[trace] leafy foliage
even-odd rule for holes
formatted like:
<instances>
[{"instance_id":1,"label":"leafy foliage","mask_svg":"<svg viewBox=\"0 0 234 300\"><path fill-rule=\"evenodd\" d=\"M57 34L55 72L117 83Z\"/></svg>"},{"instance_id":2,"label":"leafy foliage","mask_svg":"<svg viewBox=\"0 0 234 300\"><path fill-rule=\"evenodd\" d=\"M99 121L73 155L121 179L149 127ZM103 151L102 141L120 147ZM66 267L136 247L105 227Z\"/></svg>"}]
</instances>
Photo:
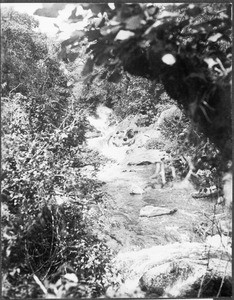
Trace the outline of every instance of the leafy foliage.
<instances>
[{"instance_id":1,"label":"leafy foliage","mask_svg":"<svg viewBox=\"0 0 234 300\"><path fill-rule=\"evenodd\" d=\"M103 295L108 286L118 284L115 271L111 266L112 254L103 241L99 240L92 231L92 222L86 213L91 204L101 203L103 198L100 188L102 183L82 175L81 167L92 164L98 170L101 160L97 153L87 150L84 146L87 123L84 111L93 110L100 102L112 108L122 118L139 113L147 116L145 126L155 122L163 105L174 98L210 140L198 135L198 131L194 132L194 125L188 124L185 117L178 123L173 120L164 124L164 135L177 137L167 150L180 152L191 151L196 158L196 169L213 172L210 184L216 183L220 171L217 166L231 158L231 109L230 94L231 62L230 3L169 5L117 3L113 5L84 3L82 7L86 10L91 9L92 14L85 32L78 30L62 43L59 56L74 72L71 78L65 74L54 53L55 48L38 30L38 23L31 17L12 11L2 11L2 93L3 99L2 138L3 150L2 173L2 210L3 296L11 298L44 297L97 297ZM36 11L37 15L56 17L65 4L53 4ZM68 88L70 80L78 80L77 94L73 98ZM75 7L68 21L74 23L82 19ZM82 55L87 60L80 75L80 70L83 63ZM81 89L84 76L85 89ZM85 44L88 48L84 55Z\"/></svg>"},{"instance_id":2,"label":"leafy foliage","mask_svg":"<svg viewBox=\"0 0 234 300\"><path fill-rule=\"evenodd\" d=\"M102 79L98 76L88 85L84 86L81 101L86 105L90 105L90 109L91 107L94 112L95 109L100 103L105 105L110 108L112 108L116 115L123 119L127 116L132 114L135 115L140 113L146 115L151 108L153 117L155 115L153 111L155 106L156 100L156 90L152 87L152 83L145 79L125 74L120 82L117 83L109 82L106 78ZM101 76L105 70L98 68L95 72Z\"/></svg>"},{"instance_id":3,"label":"leafy foliage","mask_svg":"<svg viewBox=\"0 0 234 300\"><path fill-rule=\"evenodd\" d=\"M86 149L84 145L87 122L84 111L80 110L79 103L75 102L67 88L67 79L50 49L54 47L47 47L47 39L34 31L38 24L27 15L22 15L12 11L5 11L2 16L3 20L3 34L5 57L2 63L3 69L2 136L2 171L1 175L2 193L2 210L3 296L7 298L55 297L96 297L102 295L110 284L116 284L114 273L110 263L112 254L103 241L99 240L92 232L90 226L92 222L85 216L90 204L102 203L101 182L85 177L81 172L81 168L90 163L97 171L102 159L94 152ZM28 71L27 75L24 70Z\"/></svg>"},{"instance_id":4,"label":"leafy foliage","mask_svg":"<svg viewBox=\"0 0 234 300\"><path fill-rule=\"evenodd\" d=\"M144 119L144 126L148 126L156 121L160 113L165 105L169 105L175 102L166 94L166 93L162 85L148 80L148 79L128 74L126 72L122 74L122 79L118 82L111 82L109 79L110 73L103 67L95 67L91 75L86 78L87 84L84 85L82 89L82 95L80 98L80 102L83 106L88 108L91 113L95 114L96 107L100 104L102 104L112 109L117 118L121 120L131 115L142 115L142 119Z\"/></svg>"},{"instance_id":5,"label":"leafy foliage","mask_svg":"<svg viewBox=\"0 0 234 300\"><path fill-rule=\"evenodd\" d=\"M104 4L83 4L83 9L91 9L93 14L88 27L84 36L80 36L70 42L70 46L81 38L88 39L89 45L87 51L90 55L84 68L85 74L93 70L94 65L104 65L116 82L121 79L122 67L131 74L159 81L163 84L168 95L182 105L189 116L198 124L199 128L220 150L224 159L227 160L231 158L231 99L230 95L231 63L231 5L223 3L162 5L154 4L136 4L118 3L114 5Z\"/></svg>"},{"instance_id":6,"label":"leafy foliage","mask_svg":"<svg viewBox=\"0 0 234 300\"><path fill-rule=\"evenodd\" d=\"M213 186L222 187L222 171L228 168L223 161L220 152L214 144L202 134L198 130L183 114L180 120L173 119L169 120L165 120L161 127L161 131L163 135L162 143L161 147L168 152L175 158L183 157L192 157L194 168L194 173L203 173L208 175L206 176L202 176L192 177L191 179L193 183L197 188ZM177 164L175 160L175 166L177 170L177 174L181 173L181 178L185 177L188 172L185 168L181 168L177 158Z\"/></svg>"},{"instance_id":7,"label":"leafy foliage","mask_svg":"<svg viewBox=\"0 0 234 300\"><path fill-rule=\"evenodd\" d=\"M70 95L70 92L67 87L67 79L60 69L59 63L54 59L53 54L49 54L49 48L51 48L46 39L46 36L37 32L38 23L31 17L25 14L20 14L12 10L4 10L1 16L2 22L2 33L1 37L2 45L2 59L1 63L2 75L2 95L4 96L17 92L21 94L22 109L29 115L29 127L32 132L39 132L42 130L50 130L60 124L61 118L65 115L67 107L67 100Z\"/></svg>"},{"instance_id":8,"label":"leafy foliage","mask_svg":"<svg viewBox=\"0 0 234 300\"><path fill-rule=\"evenodd\" d=\"M2 41L2 76L3 74L2 82L6 84L5 90L5 94L7 94L15 87L20 84L18 92L27 92L27 87L29 87L30 83L28 79L34 72L36 68L36 64L41 58L45 58L48 53L47 47L45 41L45 36L38 34L35 30L38 26L38 22L31 17L25 14L20 14L13 10L8 10L4 9L1 16L2 28L1 43Z\"/></svg>"},{"instance_id":9,"label":"leafy foliage","mask_svg":"<svg viewBox=\"0 0 234 300\"><path fill-rule=\"evenodd\" d=\"M39 278L46 279L50 282L57 278L57 282L62 275L66 274L69 266L78 277L78 283L72 292L68 289L63 290L63 297L68 292L74 295L91 297L99 295L104 291L106 285L109 280L105 280L104 274L110 266L108 264L111 254L105 244L97 239L89 230L89 225L85 221L83 213L88 208L89 204L101 201L102 195L99 190L100 183L82 176L79 170L82 166L87 164L87 159L89 155L90 164L94 163L91 158L92 153L83 154L81 146L83 141L76 140L76 135L72 135L73 124L65 130L56 130L51 133L42 133L33 138L29 133L24 134L6 133L3 138L2 195L6 208L3 218L3 268L6 282L10 284L11 288L4 291L9 296L18 294L22 297L32 296L30 289L24 293L18 279L19 276L29 284L28 279L30 274L36 274ZM77 137L82 136L78 130ZM38 292L36 288L32 288L34 292ZM101 161L97 160L97 166ZM63 205L58 206L62 201Z\"/></svg>"}]
</instances>

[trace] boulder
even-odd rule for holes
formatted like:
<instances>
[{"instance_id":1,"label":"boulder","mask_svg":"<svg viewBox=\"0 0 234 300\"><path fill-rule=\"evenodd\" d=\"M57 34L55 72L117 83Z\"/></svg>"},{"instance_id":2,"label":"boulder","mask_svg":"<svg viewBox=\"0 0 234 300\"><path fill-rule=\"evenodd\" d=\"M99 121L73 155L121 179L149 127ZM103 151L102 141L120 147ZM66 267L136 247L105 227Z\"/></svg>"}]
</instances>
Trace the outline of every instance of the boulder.
<instances>
[{"instance_id":1,"label":"boulder","mask_svg":"<svg viewBox=\"0 0 234 300\"><path fill-rule=\"evenodd\" d=\"M143 147L144 147L149 139L149 136L145 135L145 134L141 132L139 133L135 136L135 141L134 146L135 148L140 147L138 148Z\"/></svg>"},{"instance_id":2,"label":"boulder","mask_svg":"<svg viewBox=\"0 0 234 300\"><path fill-rule=\"evenodd\" d=\"M154 129L150 129L146 130L140 129L138 134L135 137L135 142L134 146L139 147L145 147L150 140L152 140L159 139L161 135L160 131Z\"/></svg>"},{"instance_id":3,"label":"boulder","mask_svg":"<svg viewBox=\"0 0 234 300\"><path fill-rule=\"evenodd\" d=\"M140 187L138 185L132 184L130 189L130 193L131 195L138 194L142 194L146 192Z\"/></svg>"},{"instance_id":4,"label":"boulder","mask_svg":"<svg viewBox=\"0 0 234 300\"><path fill-rule=\"evenodd\" d=\"M133 251L119 253L116 258L116 266L126 278L133 280L138 280L140 288L146 293L146 297L181 298L197 298L200 286L202 285L201 296L216 297L223 279L223 286L221 290L220 296L231 296L231 277L232 273L231 254L230 249L226 249L223 244L209 243L184 242L164 245L158 245L150 248Z\"/></svg>"},{"instance_id":5,"label":"boulder","mask_svg":"<svg viewBox=\"0 0 234 300\"><path fill-rule=\"evenodd\" d=\"M168 262L153 268L145 272L143 276L140 278L139 283L141 289L149 294L155 294L159 297L163 295L165 291L168 286L172 286L179 278L184 281L192 274L193 268L190 264L185 261L181 261L179 265L177 262Z\"/></svg>"},{"instance_id":6,"label":"boulder","mask_svg":"<svg viewBox=\"0 0 234 300\"><path fill-rule=\"evenodd\" d=\"M138 118L138 116L131 116L126 118L116 126L108 139L108 143L109 143L116 146L117 147L121 147L126 145L129 146L133 145L134 148L146 146L147 142L153 139L159 139L161 134L160 135L160 131L154 128L144 127L143 126L139 127L135 124Z\"/></svg>"},{"instance_id":7,"label":"boulder","mask_svg":"<svg viewBox=\"0 0 234 300\"><path fill-rule=\"evenodd\" d=\"M180 259L186 260L187 259L196 260L200 260L204 259L208 257L216 259L220 259L221 256L224 261L230 261L230 255L224 247L220 248L221 247L212 246L206 243L190 242L184 242L182 243L176 243L165 245L159 245L135 251L124 252L117 255L116 260L118 263L118 268L128 272L128 278L134 278L136 277L140 279L145 272L153 268L162 264Z\"/></svg>"},{"instance_id":8,"label":"boulder","mask_svg":"<svg viewBox=\"0 0 234 300\"><path fill-rule=\"evenodd\" d=\"M144 207L140 210L140 217L152 217L175 213L178 210L176 209L170 209L162 207L157 207L149 205Z\"/></svg>"},{"instance_id":9,"label":"boulder","mask_svg":"<svg viewBox=\"0 0 234 300\"><path fill-rule=\"evenodd\" d=\"M183 259L165 263L159 266L157 266L145 272L144 275L140 278L139 282L141 289L149 295L152 294L164 297L197 297L201 286L201 296L206 297L216 297L223 278L224 279L223 286L220 293L224 296L230 296L232 291L231 278L231 263L223 260L213 259L209 259L209 268L207 268L207 260L200 260L195 261L190 259Z\"/></svg>"},{"instance_id":10,"label":"boulder","mask_svg":"<svg viewBox=\"0 0 234 300\"><path fill-rule=\"evenodd\" d=\"M143 165L149 163L147 164L152 164L159 161L164 157L167 155L165 151L161 151L156 149L148 149L142 148L138 148L136 149L135 149L131 152L129 154L126 158L126 164L131 165Z\"/></svg>"}]
</instances>

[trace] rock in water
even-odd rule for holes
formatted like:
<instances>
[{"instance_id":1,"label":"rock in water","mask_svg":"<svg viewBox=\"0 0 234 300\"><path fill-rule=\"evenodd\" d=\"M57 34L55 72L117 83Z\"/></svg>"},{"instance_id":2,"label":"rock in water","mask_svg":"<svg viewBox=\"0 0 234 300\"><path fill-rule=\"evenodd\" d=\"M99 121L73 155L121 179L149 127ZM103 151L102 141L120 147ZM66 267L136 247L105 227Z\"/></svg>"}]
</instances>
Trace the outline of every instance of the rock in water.
<instances>
[{"instance_id":1,"label":"rock in water","mask_svg":"<svg viewBox=\"0 0 234 300\"><path fill-rule=\"evenodd\" d=\"M167 262L161 265L154 267L151 269L145 272L143 276L139 279L140 287L141 287L143 291L145 291L149 294L154 294L158 297L162 296L167 288L167 287L173 285L173 283L180 279L181 281L185 281L191 275L192 271L192 266L191 266L187 263L185 261L181 261L179 265L178 266L176 262Z\"/></svg>"},{"instance_id":2,"label":"rock in water","mask_svg":"<svg viewBox=\"0 0 234 300\"><path fill-rule=\"evenodd\" d=\"M145 191L140 187L136 185L132 185L130 189L130 194L133 195L139 194L140 195L144 193Z\"/></svg>"},{"instance_id":3,"label":"rock in water","mask_svg":"<svg viewBox=\"0 0 234 300\"><path fill-rule=\"evenodd\" d=\"M201 286L201 296L208 297L215 297L217 294L221 286L221 295L230 297L232 288L231 285L231 263L229 262L216 259L209 259L209 267L199 260L195 261L188 258L186 259L178 259L175 261L165 263L159 266L154 267L144 273L139 282L142 289L144 291L150 296L152 293L158 297L179 297L184 298L197 297ZM221 282L223 277L223 283Z\"/></svg>"},{"instance_id":4,"label":"rock in water","mask_svg":"<svg viewBox=\"0 0 234 300\"><path fill-rule=\"evenodd\" d=\"M146 249L142 249L138 251L132 251L119 253L116 258L116 266L125 276L133 281L139 280L139 287L146 293L145 298L178 298L182 299L197 298L199 293L202 298L208 297L212 298L217 296L220 290L219 297L230 297L232 294L232 272L231 251L227 250L223 245L215 243L211 244L205 243L186 242L163 245L159 245Z\"/></svg>"},{"instance_id":5,"label":"rock in water","mask_svg":"<svg viewBox=\"0 0 234 300\"><path fill-rule=\"evenodd\" d=\"M140 217L150 217L159 216L167 214L172 214L176 212L178 210L176 209L170 209L161 207L157 207L149 205L144 207L140 210Z\"/></svg>"},{"instance_id":6,"label":"rock in water","mask_svg":"<svg viewBox=\"0 0 234 300\"><path fill-rule=\"evenodd\" d=\"M167 155L168 154L164 151L153 149L137 148L126 157L126 159L125 163L128 165L140 165L148 163L151 164L158 162L163 158L165 158Z\"/></svg>"}]
</instances>

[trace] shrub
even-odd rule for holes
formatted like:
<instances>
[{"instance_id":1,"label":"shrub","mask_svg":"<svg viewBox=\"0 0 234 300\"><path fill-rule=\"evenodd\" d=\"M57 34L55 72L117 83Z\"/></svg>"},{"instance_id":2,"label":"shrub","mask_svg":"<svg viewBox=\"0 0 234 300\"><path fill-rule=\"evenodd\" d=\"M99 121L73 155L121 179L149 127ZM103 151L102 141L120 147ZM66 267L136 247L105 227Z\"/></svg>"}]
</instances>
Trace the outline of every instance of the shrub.
<instances>
[{"instance_id":1,"label":"shrub","mask_svg":"<svg viewBox=\"0 0 234 300\"><path fill-rule=\"evenodd\" d=\"M27 291L19 286L20 282L30 284L30 275L35 274L41 280L58 281L60 277L68 272L69 266L77 276L79 282L71 289L65 289L64 293L70 293L77 296L91 297L100 295L105 289L108 282L105 278L105 272L111 272L110 263L111 253L106 246L91 233L89 221L83 215L90 202L102 202L102 195L100 191L101 183L95 180L89 179L81 175L80 167L87 164L86 155L80 143L71 142L68 135L60 129L53 132L37 134L36 138L32 138L30 134L26 135L10 134L3 137L2 192L6 209L3 218L3 270L5 278L4 289L4 296L20 295L22 297L32 297L32 293L40 293L32 285ZM7 282L11 287L6 287Z\"/></svg>"},{"instance_id":2,"label":"shrub","mask_svg":"<svg viewBox=\"0 0 234 300\"><path fill-rule=\"evenodd\" d=\"M67 87L67 78L47 46L47 41L44 36L35 31L38 23L30 17L13 11L5 11L2 15L3 26L2 35L4 58L2 62L3 78L2 91L3 95L2 140L2 172L1 176L2 190L2 244L3 296L11 298L31 298L52 295L58 297L96 297L101 295L110 284L114 275L110 262L112 255L104 241L100 241L92 232L91 227L92 220L87 219L85 214L90 203L98 203L102 201L101 182L86 177L82 174L80 169L87 164L92 164L96 170L100 166L101 159L96 152L86 150L84 145L87 122L84 112L79 109L80 105L76 103ZM73 282L69 279L72 275Z\"/></svg>"}]
</instances>

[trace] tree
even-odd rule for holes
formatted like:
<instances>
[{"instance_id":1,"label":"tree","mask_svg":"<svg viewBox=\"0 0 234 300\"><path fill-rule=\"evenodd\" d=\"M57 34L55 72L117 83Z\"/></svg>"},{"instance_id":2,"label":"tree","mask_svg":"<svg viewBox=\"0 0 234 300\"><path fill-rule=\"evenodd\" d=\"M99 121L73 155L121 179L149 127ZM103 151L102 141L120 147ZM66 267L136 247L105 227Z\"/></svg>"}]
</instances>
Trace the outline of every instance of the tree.
<instances>
[{"instance_id":1,"label":"tree","mask_svg":"<svg viewBox=\"0 0 234 300\"><path fill-rule=\"evenodd\" d=\"M13 10L8 9L4 9L1 14L2 28L1 36L2 48L2 58L1 62L2 78L2 95L6 99L8 95L10 99L16 93L20 93L24 96L21 104L29 115L29 125L32 131L38 132L45 129L49 130L60 124L62 116L64 116L67 106L67 100L70 95L69 89L67 87L67 79L60 68L59 63L50 51L49 42L44 34L37 32L38 26L38 22L32 17L26 14L21 14Z\"/></svg>"},{"instance_id":2,"label":"tree","mask_svg":"<svg viewBox=\"0 0 234 300\"><path fill-rule=\"evenodd\" d=\"M232 137L231 122L231 22L231 5L226 3L162 5L156 4L129 4L125 3L107 4L87 4L82 4L84 9L91 9L93 14L84 34L79 31L65 42L67 49L82 39L88 39L89 44L87 50L89 57L84 68L85 74L92 72L94 65L104 65L111 73L110 80L117 81L121 78L122 70L126 71L132 74L148 78L153 81L161 82L171 98L175 99L181 107L183 107L192 120L198 124L200 129L221 151L224 161L231 159L231 141Z\"/></svg>"}]
</instances>

